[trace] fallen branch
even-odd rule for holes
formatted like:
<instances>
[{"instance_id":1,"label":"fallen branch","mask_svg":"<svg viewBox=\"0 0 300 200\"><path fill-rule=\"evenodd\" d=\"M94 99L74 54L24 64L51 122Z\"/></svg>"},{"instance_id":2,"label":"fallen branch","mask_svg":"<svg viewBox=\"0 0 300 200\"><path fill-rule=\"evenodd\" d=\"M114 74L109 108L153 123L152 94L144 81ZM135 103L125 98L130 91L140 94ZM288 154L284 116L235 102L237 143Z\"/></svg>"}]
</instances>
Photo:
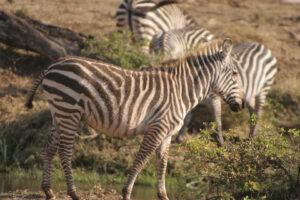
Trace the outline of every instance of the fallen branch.
<instances>
[{"instance_id":1,"label":"fallen branch","mask_svg":"<svg viewBox=\"0 0 300 200\"><path fill-rule=\"evenodd\" d=\"M4 11L0 11L0 42L13 47L27 50L32 51L52 59L56 59L62 56L71 55L79 55L82 47L83 42L88 38L88 36L75 32L69 29L48 25L24 15L20 15L18 16Z\"/></svg>"},{"instance_id":2,"label":"fallen branch","mask_svg":"<svg viewBox=\"0 0 300 200\"><path fill-rule=\"evenodd\" d=\"M287 122L278 122L278 126L285 129L285 130L294 129L300 129L300 124L293 123Z\"/></svg>"}]
</instances>

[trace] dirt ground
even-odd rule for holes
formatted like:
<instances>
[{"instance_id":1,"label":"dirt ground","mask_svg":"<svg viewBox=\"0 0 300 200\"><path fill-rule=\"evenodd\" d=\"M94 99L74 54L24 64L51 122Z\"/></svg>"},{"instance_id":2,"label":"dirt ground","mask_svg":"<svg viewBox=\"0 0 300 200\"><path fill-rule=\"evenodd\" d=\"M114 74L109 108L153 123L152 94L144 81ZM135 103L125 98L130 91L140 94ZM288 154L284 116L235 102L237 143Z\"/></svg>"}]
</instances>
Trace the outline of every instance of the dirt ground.
<instances>
[{"instance_id":1,"label":"dirt ground","mask_svg":"<svg viewBox=\"0 0 300 200\"><path fill-rule=\"evenodd\" d=\"M264 44L272 50L273 54L277 57L280 70L274 88L280 91L284 91L290 94L300 96L300 4L293 4L283 3L278 0L245 0L241 1L237 0L187 0L180 6L197 20L202 25L219 37L229 36L235 41L244 41L251 40L260 42ZM14 0L10 1L6 0L0 0L0 9L13 12L22 12L34 18L50 24L67 27L73 30L87 34L94 35L105 34L110 32L116 30L115 25L114 14L121 0L90 0L86 1L78 0ZM13 57L9 57L4 53L2 48L0 48L0 113L0 123L9 123L15 121L17 118L28 115L28 111L24 110L23 105L26 92L33 80L36 74L32 75L26 71L26 66L41 68L45 67L49 61L43 60L35 55L27 52ZM80 195L84 199L118 199L119 197L115 191L105 191L100 188L89 191L80 191ZM18 191L14 193L1 194L0 199L44 199L42 193L32 193L29 191ZM35 111L40 111L45 109L45 103L40 97L35 102ZM68 199L64 193L60 193L57 199ZM283 120L293 120L299 123L300 119L291 119L287 118Z\"/></svg>"},{"instance_id":2,"label":"dirt ground","mask_svg":"<svg viewBox=\"0 0 300 200\"><path fill-rule=\"evenodd\" d=\"M95 187L89 191L79 191L78 194L82 200L116 200L121 199L115 190L111 190L107 191L102 189L101 187ZM45 199L44 193L40 192L31 192L27 190L21 190L19 191L12 192L1 194L0 195L0 199L3 200L40 200ZM65 192L60 192L56 194L56 199L61 200L68 200L70 199L66 194Z\"/></svg>"}]
</instances>

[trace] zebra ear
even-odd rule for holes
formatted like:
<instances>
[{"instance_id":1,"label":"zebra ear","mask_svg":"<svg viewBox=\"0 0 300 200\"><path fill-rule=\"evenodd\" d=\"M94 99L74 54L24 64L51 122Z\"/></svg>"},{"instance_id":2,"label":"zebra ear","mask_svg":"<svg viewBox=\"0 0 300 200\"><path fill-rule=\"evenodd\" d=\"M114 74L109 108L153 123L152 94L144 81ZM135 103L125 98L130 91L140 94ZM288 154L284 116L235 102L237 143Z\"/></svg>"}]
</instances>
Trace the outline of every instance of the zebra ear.
<instances>
[{"instance_id":1,"label":"zebra ear","mask_svg":"<svg viewBox=\"0 0 300 200\"><path fill-rule=\"evenodd\" d=\"M222 49L223 49L223 53L225 57L225 58L229 56L231 53L233 46L232 40L230 38L226 38L223 42Z\"/></svg>"}]
</instances>

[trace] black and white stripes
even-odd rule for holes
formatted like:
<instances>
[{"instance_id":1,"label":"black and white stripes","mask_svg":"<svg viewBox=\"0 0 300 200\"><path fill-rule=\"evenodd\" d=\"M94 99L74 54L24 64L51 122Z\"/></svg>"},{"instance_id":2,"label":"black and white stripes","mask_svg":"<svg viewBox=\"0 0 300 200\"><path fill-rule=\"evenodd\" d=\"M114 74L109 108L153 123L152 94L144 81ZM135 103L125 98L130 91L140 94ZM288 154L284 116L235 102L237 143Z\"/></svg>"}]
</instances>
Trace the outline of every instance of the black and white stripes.
<instances>
[{"instance_id":1,"label":"black and white stripes","mask_svg":"<svg viewBox=\"0 0 300 200\"><path fill-rule=\"evenodd\" d=\"M185 29L194 27L198 29L202 29L199 24L194 21L194 19L187 14L181 9L177 6L176 1L164 0L123 0L116 13L117 25L121 30L127 28L132 32L134 37L136 41L143 41L143 46L146 51L150 50L149 49L149 44L155 35L163 33L170 30ZM206 30L207 37L211 37L209 31Z\"/></svg>"},{"instance_id":2,"label":"black and white stripes","mask_svg":"<svg viewBox=\"0 0 300 200\"><path fill-rule=\"evenodd\" d=\"M172 59L177 59L183 56L188 52L194 49L200 45L213 39L213 35L207 30L203 28L199 27L190 27L188 28L184 28L173 30L171 30L157 34L154 36L150 43L150 53L161 54L165 60Z\"/></svg>"},{"instance_id":3,"label":"black and white stripes","mask_svg":"<svg viewBox=\"0 0 300 200\"><path fill-rule=\"evenodd\" d=\"M259 120L262 114L262 110L265 103L266 97L275 78L278 69L276 64L277 62L276 58L272 55L271 51L263 45L258 43L252 42L245 42L243 43L235 44L233 47L232 55L235 59L234 63L235 62L238 70L241 83L243 90L244 98L245 102L250 114L250 137L255 137L259 123ZM203 102L210 107L212 111L217 127L217 141L221 146L224 142L222 135L221 106L220 98L216 94L211 94L208 99ZM181 141L184 133L184 130L192 117L190 115L185 122L184 126L180 131L177 137L177 141Z\"/></svg>"},{"instance_id":4,"label":"black and white stripes","mask_svg":"<svg viewBox=\"0 0 300 200\"><path fill-rule=\"evenodd\" d=\"M42 185L48 200L54 196L51 187L51 174L52 166L51 162L57 150L60 157L67 182L68 194L74 199L78 199L74 186L71 168L72 153L75 137L81 122L84 122L102 132L110 135L122 138L132 134L144 133L144 138L129 174L128 180L123 190L123 198L129 200L135 179L152 153L156 151L158 171L158 196L162 199L167 199L165 184L165 175L167 160L167 154L171 138L182 127L184 117L190 110L212 92L220 94L235 112L240 109L242 103L240 89L237 80L237 70L231 55L232 44L226 39L223 44L219 42L213 43L179 61L168 63L163 66L140 71L125 70L99 61L71 57L62 59L50 66L35 83L26 103L29 108L35 92L39 83L42 83L53 119L53 128L44 152L44 172Z\"/></svg>"},{"instance_id":5,"label":"black and white stripes","mask_svg":"<svg viewBox=\"0 0 300 200\"><path fill-rule=\"evenodd\" d=\"M137 8L132 10L138 10L139 15L136 15L136 18L126 18L132 20L119 20L118 22L123 27L127 24L134 23L138 24L137 27L144 27L139 29L134 27L131 29L135 36L148 39L151 43L146 43L146 49L155 54L162 54L163 60L178 59L190 51L206 42L210 42L214 36L207 30L201 27L188 15L181 11L185 17L182 16L181 19L188 19L183 24L175 15L180 12L180 8L175 4L170 3L166 6L157 7L155 3L149 0L133 1ZM256 123L250 123L250 137L256 134L257 127L262 111L266 96L271 86L277 71L276 60L272 55L270 50L265 47L261 44L253 42L245 42L234 45L234 49L233 54L235 58L245 98L251 117L256 119ZM219 144L223 144L221 116L221 104L218 95L211 94L205 102L212 110L218 128L217 140ZM122 14L116 15L122 19L130 13L134 16L134 12L131 12L125 9ZM180 140L183 133L189 120L186 120L184 127L183 126L176 140ZM119 8L125 8L128 3L132 3L132 1L124 1ZM163 14L159 14L170 7L174 8ZM174 24L171 26L162 26L165 24ZM186 118L191 120L191 115ZM149 34L149 30L154 30ZM143 25L144 21L147 26ZM158 25L162 25L159 29ZM162 0L157 2L164 2Z\"/></svg>"}]
</instances>

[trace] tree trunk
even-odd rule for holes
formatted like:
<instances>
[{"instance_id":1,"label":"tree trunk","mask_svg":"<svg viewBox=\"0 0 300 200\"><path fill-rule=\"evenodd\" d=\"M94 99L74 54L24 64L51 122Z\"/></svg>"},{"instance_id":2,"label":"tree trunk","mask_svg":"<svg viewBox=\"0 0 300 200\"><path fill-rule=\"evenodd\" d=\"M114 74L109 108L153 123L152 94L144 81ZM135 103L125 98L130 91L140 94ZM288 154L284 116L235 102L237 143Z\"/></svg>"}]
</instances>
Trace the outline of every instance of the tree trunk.
<instances>
[{"instance_id":1,"label":"tree trunk","mask_svg":"<svg viewBox=\"0 0 300 200\"><path fill-rule=\"evenodd\" d=\"M30 18L30 17L22 15L18 16L4 11L0 11L0 42L13 47L32 51L52 59L56 59L62 56L71 55L79 55L84 41L88 36L72 31L68 29L45 24L36 20Z\"/></svg>"}]
</instances>

